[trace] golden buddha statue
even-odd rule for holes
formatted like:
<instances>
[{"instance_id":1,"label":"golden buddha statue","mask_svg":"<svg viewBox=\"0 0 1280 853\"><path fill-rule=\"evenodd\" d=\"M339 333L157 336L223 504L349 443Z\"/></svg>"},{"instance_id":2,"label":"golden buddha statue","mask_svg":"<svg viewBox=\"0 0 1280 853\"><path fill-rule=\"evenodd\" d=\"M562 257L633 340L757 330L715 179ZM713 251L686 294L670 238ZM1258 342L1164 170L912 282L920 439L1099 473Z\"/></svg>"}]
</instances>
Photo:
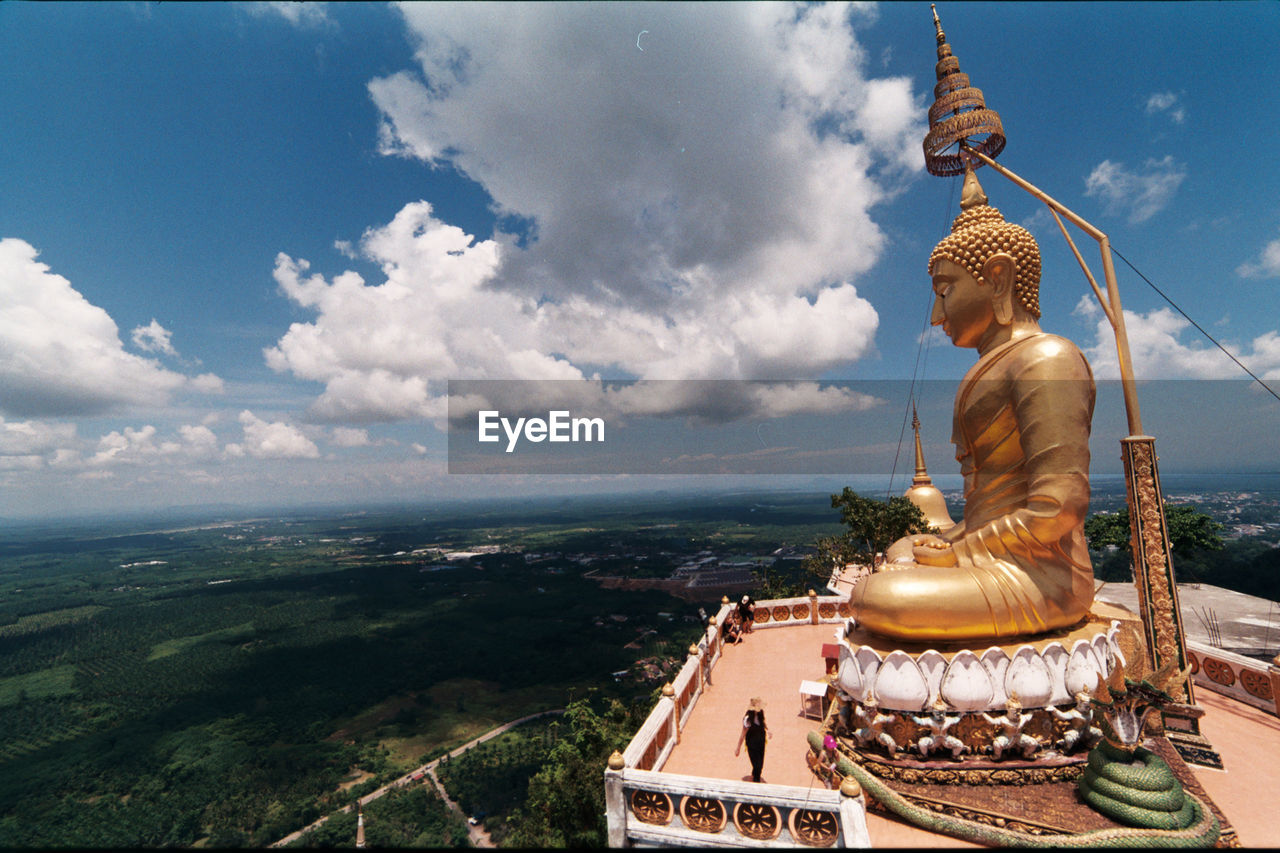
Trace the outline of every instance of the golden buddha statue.
<instances>
[{"instance_id":1,"label":"golden buddha statue","mask_svg":"<svg viewBox=\"0 0 1280 853\"><path fill-rule=\"evenodd\" d=\"M1074 343L1039 329L1040 251L1029 231L1006 221L988 201L971 169L966 174L961 213L953 222L951 234L935 246L928 265L936 296L931 319L959 346L978 349L978 360L963 379L956 393L952 438L964 478L964 520L937 533L908 536L890 546L883 564L852 591L857 622L876 634L913 641L993 639L1040 633L1073 625L1085 617L1093 598L1093 576L1083 528L1089 500L1089 433L1096 391L1089 365Z\"/></svg>"}]
</instances>

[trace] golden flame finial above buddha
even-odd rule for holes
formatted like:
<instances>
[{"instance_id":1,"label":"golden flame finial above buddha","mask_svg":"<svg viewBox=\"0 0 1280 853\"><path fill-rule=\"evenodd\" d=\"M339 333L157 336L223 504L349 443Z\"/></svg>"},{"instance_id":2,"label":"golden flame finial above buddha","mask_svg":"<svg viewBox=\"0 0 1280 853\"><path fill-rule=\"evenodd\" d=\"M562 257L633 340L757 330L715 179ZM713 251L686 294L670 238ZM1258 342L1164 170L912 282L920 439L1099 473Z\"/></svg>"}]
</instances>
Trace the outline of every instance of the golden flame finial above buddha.
<instances>
[{"instance_id":1,"label":"golden flame finial above buddha","mask_svg":"<svg viewBox=\"0 0 1280 853\"><path fill-rule=\"evenodd\" d=\"M988 206L990 201L981 186L972 167L967 167L965 173L965 179L963 184L960 205L962 211L967 211L973 207ZM953 222L953 232L955 229L955 222Z\"/></svg>"},{"instance_id":2,"label":"golden flame finial above buddha","mask_svg":"<svg viewBox=\"0 0 1280 853\"><path fill-rule=\"evenodd\" d=\"M994 159L1003 149L1006 141L999 114L986 108L984 96L979 89L971 87L968 75L960 72L959 61L951 52L935 8L931 6L936 29L937 51L935 101L928 113L930 129L924 140L925 165L930 173L939 176L953 176L965 173L966 164L960 152L943 153L953 145L966 144Z\"/></svg>"}]
</instances>

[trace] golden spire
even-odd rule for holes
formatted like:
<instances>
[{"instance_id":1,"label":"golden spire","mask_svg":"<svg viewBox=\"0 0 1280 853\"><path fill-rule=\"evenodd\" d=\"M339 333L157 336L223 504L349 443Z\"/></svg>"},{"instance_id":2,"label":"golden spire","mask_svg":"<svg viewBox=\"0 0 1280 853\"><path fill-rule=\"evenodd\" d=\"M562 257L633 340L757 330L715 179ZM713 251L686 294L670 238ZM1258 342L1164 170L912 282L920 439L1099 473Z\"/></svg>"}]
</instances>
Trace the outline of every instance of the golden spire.
<instances>
[{"instance_id":1,"label":"golden spire","mask_svg":"<svg viewBox=\"0 0 1280 853\"><path fill-rule=\"evenodd\" d=\"M914 401L912 407L912 425L914 433L915 457L915 472L913 480L913 486L932 485L925 463L920 436L920 423Z\"/></svg>"},{"instance_id":2,"label":"golden spire","mask_svg":"<svg viewBox=\"0 0 1280 853\"><path fill-rule=\"evenodd\" d=\"M920 436L920 422L913 402L913 413L912 424L915 436L915 474L910 488L904 493L905 497L919 508L930 526L943 531L951 527L955 524L949 514L945 499L940 490L933 485L925 464Z\"/></svg>"},{"instance_id":3,"label":"golden spire","mask_svg":"<svg viewBox=\"0 0 1280 853\"><path fill-rule=\"evenodd\" d=\"M994 159L1006 144L1000 117L995 111L986 109L984 97L981 91L970 86L969 77L959 71L959 61L952 53L935 8L931 5L936 30L937 50L935 101L928 113L930 128L924 140L925 165L930 173L939 176L954 176L964 173L966 164L959 152L948 154L942 153L951 146L967 144Z\"/></svg>"},{"instance_id":4,"label":"golden spire","mask_svg":"<svg viewBox=\"0 0 1280 853\"><path fill-rule=\"evenodd\" d=\"M356 848L361 849L366 848L365 829L362 807L358 806L358 819L356 840L355 844Z\"/></svg>"}]
</instances>

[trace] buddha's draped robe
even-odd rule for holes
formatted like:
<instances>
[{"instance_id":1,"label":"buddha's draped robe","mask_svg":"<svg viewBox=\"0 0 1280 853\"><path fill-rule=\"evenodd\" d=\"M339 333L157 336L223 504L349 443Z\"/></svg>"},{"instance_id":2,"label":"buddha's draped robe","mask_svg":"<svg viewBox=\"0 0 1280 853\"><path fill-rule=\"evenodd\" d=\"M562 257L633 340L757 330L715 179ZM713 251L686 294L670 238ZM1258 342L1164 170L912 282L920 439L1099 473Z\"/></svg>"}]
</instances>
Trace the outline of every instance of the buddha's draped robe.
<instances>
[{"instance_id":1,"label":"buddha's draped robe","mask_svg":"<svg viewBox=\"0 0 1280 853\"><path fill-rule=\"evenodd\" d=\"M852 594L858 621L874 633L913 640L960 640L1034 634L1074 624L1085 616L1092 601L1093 577L1083 526L1089 503L1089 431L1096 392L1091 371L1082 353L1071 341L1045 333L1037 333L1004 344L983 355L962 381L955 400L953 437L965 484L964 520L940 536L951 543L959 565L950 568L896 563L862 581Z\"/></svg>"}]
</instances>

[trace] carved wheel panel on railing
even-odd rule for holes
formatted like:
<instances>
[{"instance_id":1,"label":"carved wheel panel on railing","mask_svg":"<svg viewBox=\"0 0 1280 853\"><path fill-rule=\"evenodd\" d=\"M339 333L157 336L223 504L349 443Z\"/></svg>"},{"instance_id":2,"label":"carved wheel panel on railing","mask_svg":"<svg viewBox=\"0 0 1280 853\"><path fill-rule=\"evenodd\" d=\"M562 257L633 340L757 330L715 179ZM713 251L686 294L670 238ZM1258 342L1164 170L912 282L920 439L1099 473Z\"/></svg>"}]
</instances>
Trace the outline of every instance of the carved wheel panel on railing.
<instances>
[{"instance_id":1,"label":"carved wheel panel on railing","mask_svg":"<svg viewBox=\"0 0 1280 853\"><path fill-rule=\"evenodd\" d=\"M761 607L756 609L754 616L754 621L757 623L766 623L770 621L770 612L767 608Z\"/></svg>"},{"instance_id":2,"label":"carved wheel panel on railing","mask_svg":"<svg viewBox=\"0 0 1280 853\"><path fill-rule=\"evenodd\" d=\"M810 606L807 604L797 604L792 606L791 612L792 617L796 619L805 619L809 618L810 610Z\"/></svg>"},{"instance_id":3,"label":"carved wheel panel on railing","mask_svg":"<svg viewBox=\"0 0 1280 853\"><path fill-rule=\"evenodd\" d=\"M836 605L829 603L823 603L819 605L819 614L820 618L827 619L834 618L837 611Z\"/></svg>"},{"instance_id":4,"label":"carved wheel panel on railing","mask_svg":"<svg viewBox=\"0 0 1280 853\"><path fill-rule=\"evenodd\" d=\"M852 609L848 602L844 601L837 606L837 611L840 617L845 618L851 617Z\"/></svg>"},{"instance_id":5,"label":"carved wheel panel on railing","mask_svg":"<svg viewBox=\"0 0 1280 853\"><path fill-rule=\"evenodd\" d=\"M1190 675L1193 676L1199 672L1200 668L1200 662L1198 656L1195 652L1188 650L1187 655L1188 661L1190 668Z\"/></svg>"},{"instance_id":6,"label":"carved wheel panel on railing","mask_svg":"<svg viewBox=\"0 0 1280 853\"><path fill-rule=\"evenodd\" d=\"M671 820L674 813L673 805L669 796L661 792L639 790L632 792L631 801L631 811L641 822L658 825L667 825Z\"/></svg>"},{"instance_id":7,"label":"carved wheel panel on railing","mask_svg":"<svg viewBox=\"0 0 1280 853\"><path fill-rule=\"evenodd\" d=\"M1242 669L1240 675L1241 685L1246 692L1259 699L1270 701L1274 699L1274 694L1270 680L1267 675L1247 669Z\"/></svg>"},{"instance_id":8,"label":"carved wheel panel on railing","mask_svg":"<svg viewBox=\"0 0 1280 853\"><path fill-rule=\"evenodd\" d=\"M785 605L778 605L773 608L772 613L773 619L776 621L784 621L788 619L791 613L791 608Z\"/></svg>"},{"instance_id":9,"label":"carved wheel panel on railing","mask_svg":"<svg viewBox=\"0 0 1280 853\"><path fill-rule=\"evenodd\" d=\"M727 821L726 811L722 803L715 799L693 796L685 796L682 800L680 806L681 817L686 827L693 830L706 833L718 833L723 829Z\"/></svg>"},{"instance_id":10,"label":"carved wheel panel on railing","mask_svg":"<svg viewBox=\"0 0 1280 853\"><path fill-rule=\"evenodd\" d=\"M733 810L733 822L740 834L755 840L771 840L779 836L782 826L780 811L774 806L756 803L736 803Z\"/></svg>"},{"instance_id":11,"label":"carved wheel panel on railing","mask_svg":"<svg viewBox=\"0 0 1280 853\"><path fill-rule=\"evenodd\" d=\"M1211 658L1206 657L1203 662L1203 668L1206 676L1215 682L1224 686L1232 686L1235 682L1235 676L1230 665L1221 661Z\"/></svg>"},{"instance_id":12,"label":"carved wheel panel on railing","mask_svg":"<svg viewBox=\"0 0 1280 853\"><path fill-rule=\"evenodd\" d=\"M837 841L839 829L834 813L803 809L796 809L791 812L789 820L789 828L794 839L802 844L818 847L830 847Z\"/></svg>"}]
</instances>

